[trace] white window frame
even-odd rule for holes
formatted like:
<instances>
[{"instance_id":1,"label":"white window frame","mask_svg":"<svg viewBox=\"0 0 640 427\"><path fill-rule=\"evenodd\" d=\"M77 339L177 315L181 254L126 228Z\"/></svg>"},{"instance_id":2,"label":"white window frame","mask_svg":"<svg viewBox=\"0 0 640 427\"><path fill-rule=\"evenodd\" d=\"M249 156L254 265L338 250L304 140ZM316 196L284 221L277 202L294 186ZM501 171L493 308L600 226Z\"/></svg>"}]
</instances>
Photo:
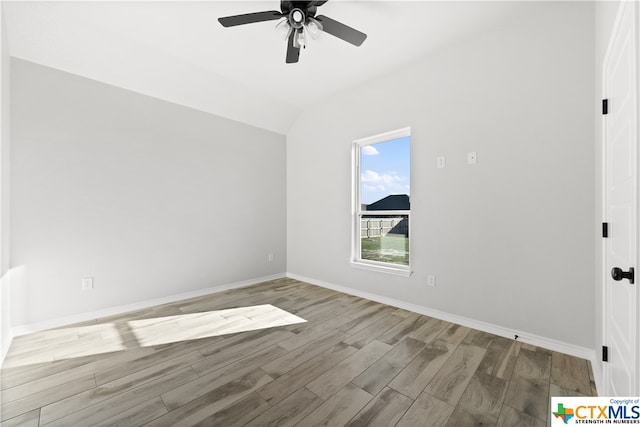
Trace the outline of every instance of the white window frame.
<instances>
[{"instance_id":1,"label":"white window frame","mask_svg":"<svg viewBox=\"0 0 640 427\"><path fill-rule=\"evenodd\" d=\"M387 273L408 277L411 275L411 241L411 217L410 210L375 211L375 214L384 215L407 215L409 226L409 266L403 266L405 265L361 259L361 217L364 215L371 215L373 211L361 211L361 204L360 192L361 184L361 167L360 163L362 147L405 137L411 137L411 127L403 128L367 137L354 140L352 146L352 162L353 168L352 191L352 237L351 266L373 271L377 271Z\"/></svg>"}]
</instances>

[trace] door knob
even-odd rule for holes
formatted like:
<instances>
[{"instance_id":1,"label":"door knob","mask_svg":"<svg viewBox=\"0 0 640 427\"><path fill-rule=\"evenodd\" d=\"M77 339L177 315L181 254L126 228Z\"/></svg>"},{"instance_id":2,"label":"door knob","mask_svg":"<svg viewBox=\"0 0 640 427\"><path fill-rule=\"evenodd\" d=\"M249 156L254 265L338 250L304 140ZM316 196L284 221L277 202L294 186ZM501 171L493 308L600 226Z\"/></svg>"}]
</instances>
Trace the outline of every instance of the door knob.
<instances>
[{"instance_id":1,"label":"door knob","mask_svg":"<svg viewBox=\"0 0 640 427\"><path fill-rule=\"evenodd\" d=\"M634 268L630 268L628 272L623 271L622 269L618 267L614 267L611 271L611 275L614 280L616 281L620 281L623 279L628 279L631 284L634 284Z\"/></svg>"}]
</instances>

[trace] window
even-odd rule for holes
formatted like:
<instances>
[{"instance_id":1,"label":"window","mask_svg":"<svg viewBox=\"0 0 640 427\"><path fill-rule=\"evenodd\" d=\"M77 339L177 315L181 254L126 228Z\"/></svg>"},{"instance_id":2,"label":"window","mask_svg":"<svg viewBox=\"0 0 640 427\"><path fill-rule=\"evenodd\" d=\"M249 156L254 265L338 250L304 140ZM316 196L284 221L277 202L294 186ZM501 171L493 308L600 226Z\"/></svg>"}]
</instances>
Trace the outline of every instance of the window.
<instances>
[{"instance_id":1,"label":"window","mask_svg":"<svg viewBox=\"0 0 640 427\"><path fill-rule=\"evenodd\" d=\"M353 144L354 174L353 197L353 228L352 263L356 266L409 276L410 270L410 127L357 140Z\"/></svg>"}]
</instances>

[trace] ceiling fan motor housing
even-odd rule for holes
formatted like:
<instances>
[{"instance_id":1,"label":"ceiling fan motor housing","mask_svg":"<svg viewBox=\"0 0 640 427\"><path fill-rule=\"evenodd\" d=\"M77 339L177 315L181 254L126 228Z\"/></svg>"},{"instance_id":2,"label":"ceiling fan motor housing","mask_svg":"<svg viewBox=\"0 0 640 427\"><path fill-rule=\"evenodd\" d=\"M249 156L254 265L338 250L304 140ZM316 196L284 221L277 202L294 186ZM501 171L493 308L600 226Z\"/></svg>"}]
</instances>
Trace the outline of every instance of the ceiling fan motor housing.
<instances>
[{"instance_id":1,"label":"ceiling fan motor housing","mask_svg":"<svg viewBox=\"0 0 640 427\"><path fill-rule=\"evenodd\" d=\"M297 8L295 8L289 13L289 17L288 17L290 25L294 28L297 29L302 28L305 22L305 15L303 11Z\"/></svg>"},{"instance_id":2,"label":"ceiling fan motor housing","mask_svg":"<svg viewBox=\"0 0 640 427\"><path fill-rule=\"evenodd\" d=\"M289 23L293 28L298 29L302 28L307 22L309 17L314 17L318 8L313 1L289 1L283 0L281 3L281 10L283 15L287 16Z\"/></svg>"}]
</instances>

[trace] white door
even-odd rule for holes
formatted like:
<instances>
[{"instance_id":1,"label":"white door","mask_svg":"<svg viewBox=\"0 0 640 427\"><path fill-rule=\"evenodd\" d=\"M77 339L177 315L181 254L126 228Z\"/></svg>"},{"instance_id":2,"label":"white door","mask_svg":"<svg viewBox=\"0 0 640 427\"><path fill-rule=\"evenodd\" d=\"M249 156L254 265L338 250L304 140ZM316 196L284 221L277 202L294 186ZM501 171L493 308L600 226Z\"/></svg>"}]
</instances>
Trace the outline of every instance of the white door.
<instances>
[{"instance_id":1,"label":"white door","mask_svg":"<svg viewBox=\"0 0 640 427\"><path fill-rule=\"evenodd\" d=\"M637 173L638 157L638 5L635 1L622 1L603 64L603 97L608 100L608 114L603 115L603 135L604 179L603 196L605 221L609 224L609 237L604 240L603 266L604 270L604 345L608 347L608 363L604 363L604 378L606 390L600 390L600 395L615 396L636 396L640 394L638 341L638 309L639 303L638 278L638 178ZM635 284L628 277L631 268L635 269Z\"/></svg>"}]
</instances>

